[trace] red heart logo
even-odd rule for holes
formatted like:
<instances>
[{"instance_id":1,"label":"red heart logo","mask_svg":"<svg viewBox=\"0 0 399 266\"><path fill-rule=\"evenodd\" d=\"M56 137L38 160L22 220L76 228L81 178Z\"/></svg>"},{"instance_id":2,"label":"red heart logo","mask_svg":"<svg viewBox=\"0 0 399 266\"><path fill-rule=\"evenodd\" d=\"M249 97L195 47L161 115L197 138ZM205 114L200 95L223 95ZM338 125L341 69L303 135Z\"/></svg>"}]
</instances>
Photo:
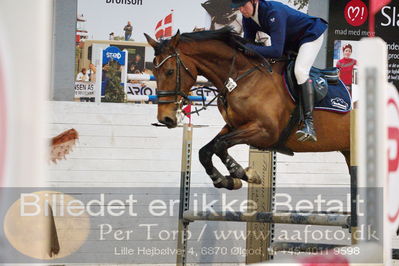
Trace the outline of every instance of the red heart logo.
<instances>
[{"instance_id":1,"label":"red heart logo","mask_svg":"<svg viewBox=\"0 0 399 266\"><path fill-rule=\"evenodd\" d=\"M352 22L353 21L357 18L360 13L360 9L361 8L357 7L350 6L348 9L348 14L349 20L350 18Z\"/></svg>"},{"instance_id":2,"label":"red heart logo","mask_svg":"<svg viewBox=\"0 0 399 266\"><path fill-rule=\"evenodd\" d=\"M368 17L368 9L365 3L364 3L360 0L351 0L346 6L344 10L344 15L346 20L350 25L355 26L359 26L365 23Z\"/></svg>"}]
</instances>

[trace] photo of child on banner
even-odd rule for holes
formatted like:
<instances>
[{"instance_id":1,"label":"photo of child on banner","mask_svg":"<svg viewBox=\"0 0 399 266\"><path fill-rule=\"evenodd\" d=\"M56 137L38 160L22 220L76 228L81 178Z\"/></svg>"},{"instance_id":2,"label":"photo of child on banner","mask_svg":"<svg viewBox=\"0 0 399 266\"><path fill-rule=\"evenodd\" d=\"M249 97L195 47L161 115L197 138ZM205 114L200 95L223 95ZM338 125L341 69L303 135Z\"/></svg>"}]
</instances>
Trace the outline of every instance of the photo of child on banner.
<instances>
[{"instance_id":1,"label":"photo of child on banner","mask_svg":"<svg viewBox=\"0 0 399 266\"><path fill-rule=\"evenodd\" d=\"M347 87L351 92L352 88L352 84L357 84L356 78L357 80L356 72L357 68L356 51L357 41L340 40L336 40L334 44L334 58L333 65L339 69L339 76L342 81Z\"/></svg>"}]
</instances>

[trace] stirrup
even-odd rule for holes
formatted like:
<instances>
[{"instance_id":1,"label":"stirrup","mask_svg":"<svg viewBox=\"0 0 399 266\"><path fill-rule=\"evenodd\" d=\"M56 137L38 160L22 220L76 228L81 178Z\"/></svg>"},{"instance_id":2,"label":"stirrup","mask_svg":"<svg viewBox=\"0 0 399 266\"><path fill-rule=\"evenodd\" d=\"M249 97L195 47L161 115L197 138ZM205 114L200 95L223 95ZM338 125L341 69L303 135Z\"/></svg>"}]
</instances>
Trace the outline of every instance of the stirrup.
<instances>
[{"instance_id":1,"label":"stirrup","mask_svg":"<svg viewBox=\"0 0 399 266\"><path fill-rule=\"evenodd\" d=\"M308 126L304 125L304 128L301 129L296 131L297 140L301 142L309 141L316 142L317 140L316 134L315 133L313 134L308 132L307 127Z\"/></svg>"},{"instance_id":2,"label":"stirrup","mask_svg":"<svg viewBox=\"0 0 399 266\"><path fill-rule=\"evenodd\" d=\"M296 133L297 138L298 136L297 140L301 142L311 141L312 142L317 142L317 138L316 136L305 132L301 130L298 130Z\"/></svg>"}]
</instances>

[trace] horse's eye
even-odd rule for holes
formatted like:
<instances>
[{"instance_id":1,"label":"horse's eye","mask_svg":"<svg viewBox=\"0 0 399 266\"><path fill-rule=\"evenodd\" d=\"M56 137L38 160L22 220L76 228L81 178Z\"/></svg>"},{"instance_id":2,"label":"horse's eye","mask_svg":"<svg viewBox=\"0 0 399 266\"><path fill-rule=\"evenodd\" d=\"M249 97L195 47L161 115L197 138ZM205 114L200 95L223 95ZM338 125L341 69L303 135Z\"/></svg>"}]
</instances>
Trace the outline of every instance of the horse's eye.
<instances>
[{"instance_id":1,"label":"horse's eye","mask_svg":"<svg viewBox=\"0 0 399 266\"><path fill-rule=\"evenodd\" d=\"M171 76L174 72L174 70L172 69L170 69L166 71L166 75L169 76Z\"/></svg>"}]
</instances>

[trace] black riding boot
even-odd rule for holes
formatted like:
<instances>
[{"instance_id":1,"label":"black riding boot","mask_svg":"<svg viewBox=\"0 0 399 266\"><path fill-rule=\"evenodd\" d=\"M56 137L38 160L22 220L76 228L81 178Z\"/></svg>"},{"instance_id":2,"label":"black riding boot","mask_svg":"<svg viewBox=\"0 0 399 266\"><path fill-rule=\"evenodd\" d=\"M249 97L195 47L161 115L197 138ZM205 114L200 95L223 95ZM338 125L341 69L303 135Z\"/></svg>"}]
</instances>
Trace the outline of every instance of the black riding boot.
<instances>
[{"instance_id":1,"label":"black riding boot","mask_svg":"<svg viewBox=\"0 0 399 266\"><path fill-rule=\"evenodd\" d=\"M303 128L297 131L296 134L298 138L298 140L303 142L306 141L317 141L316 133L314 129L313 122L313 116L312 116L314 105L314 94L313 90L312 81L311 79L308 79L305 83L301 84L304 115L304 121Z\"/></svg>"}]
</instances>

